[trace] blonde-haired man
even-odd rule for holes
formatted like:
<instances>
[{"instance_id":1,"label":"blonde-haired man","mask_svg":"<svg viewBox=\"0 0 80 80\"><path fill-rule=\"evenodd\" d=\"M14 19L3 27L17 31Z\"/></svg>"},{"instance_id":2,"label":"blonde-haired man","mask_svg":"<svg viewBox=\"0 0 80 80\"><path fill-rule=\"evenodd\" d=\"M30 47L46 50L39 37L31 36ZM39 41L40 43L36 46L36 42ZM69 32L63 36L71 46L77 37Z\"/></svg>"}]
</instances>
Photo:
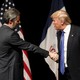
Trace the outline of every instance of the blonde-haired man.
<instances>
[{"instance_id":1,"label":"blonde-haired man","mask_svg":"<svg viewBox=\"0 0 80 80\"><path fill-rule=\"evenodd\" d=\"M76 26L77 25L72 25L71 22L71 20L67 12L63 10L59 10L55 12L51 15L52 20L53 20L52 22L54 26L57 31L58 45L58 49L59 53L58 51L59 55L59 80L80 80L80 63L79 65L80 57L80 27ZM64 33L64 38L63 36L64 41L63 48L61 48L60 44L61 46L62 34L62 30ZM62 68L63 72L63 74L60 69L61 69L61 63L60 65L61 61L61 60L64 61L63 69L64 68L63 70ZM63 60L62 60L61 56L63 55L64 59L63 57ZM63 51L64 54L62 54L62 52L60 51Z\"/></svg>"}]
</instances>

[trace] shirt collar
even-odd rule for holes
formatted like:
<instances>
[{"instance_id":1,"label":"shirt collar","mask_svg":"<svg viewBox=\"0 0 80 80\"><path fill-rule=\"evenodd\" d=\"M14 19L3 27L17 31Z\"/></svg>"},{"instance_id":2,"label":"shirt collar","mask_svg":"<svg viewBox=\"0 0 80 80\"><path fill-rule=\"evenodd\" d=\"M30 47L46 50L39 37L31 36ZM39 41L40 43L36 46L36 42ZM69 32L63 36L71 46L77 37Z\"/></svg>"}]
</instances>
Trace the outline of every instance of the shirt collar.
<instances>
[{"instance_id":1,"label":"shirt collar","mask_svg":"<svg viewBox=\"0 0 80 80\"><path fill-rule=\"evenodd\" d=\"M62 31L66 32L70 31L71 25L69 25L71 24L67 25L65 29Z\"/></svg>"}]
</instances>

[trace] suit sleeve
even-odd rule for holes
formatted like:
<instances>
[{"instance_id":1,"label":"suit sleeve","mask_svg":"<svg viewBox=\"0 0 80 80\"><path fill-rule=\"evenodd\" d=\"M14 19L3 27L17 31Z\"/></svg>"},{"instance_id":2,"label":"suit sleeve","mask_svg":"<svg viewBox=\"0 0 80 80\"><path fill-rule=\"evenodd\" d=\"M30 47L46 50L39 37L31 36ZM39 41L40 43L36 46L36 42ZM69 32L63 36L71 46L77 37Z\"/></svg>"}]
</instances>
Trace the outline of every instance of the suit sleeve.
<instances>
[{"instance_id":1,"label":"suit sleeve","mask_svg":"<svg viewBox=\"0 0 80 80\"><path fill-rule=\"evenodd\" d=\"M22 40L16 32L15 32L11 34L9 38L9 44L10 44L16 47L16 48L20 48L20 49L29 51L33 51L33 53L39 53L43 56L45 57L49 56L49 52L33 44L32 44L29 42Z\"/></svg>"}]
</instances>

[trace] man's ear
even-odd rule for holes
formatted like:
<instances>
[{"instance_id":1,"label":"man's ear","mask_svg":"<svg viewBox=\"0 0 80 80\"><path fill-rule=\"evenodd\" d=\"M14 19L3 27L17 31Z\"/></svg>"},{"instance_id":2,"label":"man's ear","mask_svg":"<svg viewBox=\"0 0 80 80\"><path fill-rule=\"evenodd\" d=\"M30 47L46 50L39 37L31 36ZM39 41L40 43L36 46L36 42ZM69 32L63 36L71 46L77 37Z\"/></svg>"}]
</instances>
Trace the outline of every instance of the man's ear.
<instances>
[{"instance_id":1,"label":"man's ear","mask_svg":"<svg viewBox=\"0 0 80 80\"><path fill-rule=\"evenodd\" d=\"M12 22L13 21L9 20L9 24L12 24Z\"/></svg>"}]
</instances>

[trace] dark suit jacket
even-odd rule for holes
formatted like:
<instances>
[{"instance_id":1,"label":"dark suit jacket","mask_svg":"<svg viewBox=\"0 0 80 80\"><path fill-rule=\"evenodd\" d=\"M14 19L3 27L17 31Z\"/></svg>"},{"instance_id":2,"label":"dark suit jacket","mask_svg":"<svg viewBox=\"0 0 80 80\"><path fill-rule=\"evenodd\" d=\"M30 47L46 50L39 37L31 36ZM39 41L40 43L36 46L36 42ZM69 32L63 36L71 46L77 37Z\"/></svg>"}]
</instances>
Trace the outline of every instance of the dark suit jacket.
<instances>
[{"instance_id":1,"label":"dark suit jacket","mask_svg":"<svg viewBox=\"0 0 80 80\"><path fill-rule=\"evenodd\" d=\"M80 80L80 62L79 64L80 58L80 27L73 25L72 24L71 28L68 40L67 47L67 62L70 73L70 74L72 78L72 80ZM60 41L60 36L59 35L62 33L58 32L58 42ZM59 46L59 42L58 45ZM60 47L58 47L58 48L59 48Z\"/></svg>"},{"instance_id":2,"label":"dark suit jacket","mask_svg":"<svg viewBox=\"0 0 80 80\"><path fill-rule=\"evenodd\" d=\"M23 49L29 51L33 51L35 53L39 53L45 57L47 57L49 55L48 52L48 51L42 49L37 46L34 45L28 42L24 41L21 39L20 39L19 35L7 26L3 25L0 29L0 80L23 80L23 76L22 72L23 74L22 68L23 70L22 55L21 50Z\"/></svg>"}]
</instances>

